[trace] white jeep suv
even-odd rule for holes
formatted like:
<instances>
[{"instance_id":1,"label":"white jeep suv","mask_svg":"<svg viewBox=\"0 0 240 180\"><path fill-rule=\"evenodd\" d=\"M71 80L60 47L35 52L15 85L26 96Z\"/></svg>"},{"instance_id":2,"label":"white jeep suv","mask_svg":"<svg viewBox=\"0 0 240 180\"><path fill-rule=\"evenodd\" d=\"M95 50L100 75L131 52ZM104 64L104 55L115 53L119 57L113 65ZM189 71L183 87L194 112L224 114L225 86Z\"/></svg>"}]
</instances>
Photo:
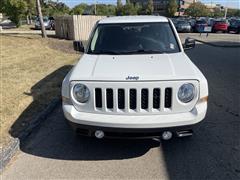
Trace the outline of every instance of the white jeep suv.
<instances>
[{"instance_id":1,"label":"white jeep suv","mask_svg":"<svg viewBox=\"0 0 240 180\"><path fill-rule=\"evenodd\" d=\"M174 135L181 137L192 135L192 126L203 120L207 110L208 84L206 79L200 71L191 61L183 50L193 48L196 42L187 38L183 47L172 21L166 17L156 16L124 16L122 17L112 17L103 19L97 22L90 36L88 44L85 49L82 42L75 42L75 49L84 52L79 61L72 70L68 73L63 82L62 87L62 95L63 111L66 118L77 132L83 135L94 136L98 138L109 137L152 137L159 136L166 140L171 138Z\"/></svg>"}]
</instances>

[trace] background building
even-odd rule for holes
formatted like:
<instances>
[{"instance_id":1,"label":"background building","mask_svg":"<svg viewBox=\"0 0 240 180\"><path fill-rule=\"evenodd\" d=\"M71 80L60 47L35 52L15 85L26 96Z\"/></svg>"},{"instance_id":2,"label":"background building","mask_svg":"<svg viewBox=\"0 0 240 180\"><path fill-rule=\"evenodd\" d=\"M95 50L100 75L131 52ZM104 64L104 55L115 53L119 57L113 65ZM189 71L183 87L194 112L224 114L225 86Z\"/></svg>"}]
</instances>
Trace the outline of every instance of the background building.
<instances>
[{"instance_id":1,"label":"background building","mask_svg":"<svg viewBox=\"0 0 240 180\"><path fill-rule=\"evenodd\" d=\"M189 4L191 4L197 1L198 0L180 0L179 2L178 0L179 6L179 10L176 14L176 16L180 16L184 15L185 10L191 5Z\"/></svg>"},{"instance_id":2,"label":"background building","mask_svg":"<svg viewBox=\"0 0 240 180\"><path fill-rule=\"evenodd\" d=\"M165 16L167 15L167 11L169 0L153 0L154 10L154 14L165 15ZM176 0L179 6L179 10L176 14L176 16L181 15L183 15L186 8L188 8L190 4L197 1L198 0ZM142 6L142 7L146 7L148 2L148 0L130 0L130 2L134 4L138 4Z\"/></svg>"},{"instance_id":3,"label":"background building","mask_svg":"<svg viewBox=\"0 0 240 180\"><path fill-rule=\"evenodd\" d=\"M224 10L225 7L220 4L210 3L209 4L205 4L208 9L212 12L213 12L217 9L221 11L225 11Z\"/></svg>"}]
</instances>

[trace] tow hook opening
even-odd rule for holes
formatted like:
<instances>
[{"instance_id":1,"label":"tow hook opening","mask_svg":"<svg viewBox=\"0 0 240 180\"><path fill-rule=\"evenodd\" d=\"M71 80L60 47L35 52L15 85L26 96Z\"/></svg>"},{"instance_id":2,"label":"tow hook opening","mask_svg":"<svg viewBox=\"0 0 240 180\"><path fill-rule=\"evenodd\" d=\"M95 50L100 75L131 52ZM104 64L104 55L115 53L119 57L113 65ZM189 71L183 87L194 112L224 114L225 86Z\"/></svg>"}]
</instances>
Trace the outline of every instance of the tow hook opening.
<instances>
[{"instance_id":1,"label":"tow hook opening","mask_svg":"<svg viewBox=\"0 0 240 180\"><path fill-rule=\"evenodd\" d=\"M177 131L176 133L177 137L181 138L185 137L189 137L193 135L193 130L183 130L181 131Z\"/></svg>"}]
</instances>

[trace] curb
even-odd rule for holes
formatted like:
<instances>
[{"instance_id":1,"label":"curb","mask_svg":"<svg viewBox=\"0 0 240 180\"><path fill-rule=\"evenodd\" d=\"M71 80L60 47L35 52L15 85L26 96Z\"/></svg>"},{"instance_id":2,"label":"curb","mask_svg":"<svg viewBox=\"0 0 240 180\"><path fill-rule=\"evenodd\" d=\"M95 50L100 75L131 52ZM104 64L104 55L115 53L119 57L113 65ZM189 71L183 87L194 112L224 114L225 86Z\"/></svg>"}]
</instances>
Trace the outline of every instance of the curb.
<instances>
[{"instance_id":1,"label":"curb","mask_svg":"<svg viewBox=\"0 0 240 180\"><path fill-rule=\"evenodd\" d=\"M38 127L55 108L60 102L61 101L60 98L59 99L55 99L51 101L49 105L35 118L34 118L26 129L20 134L18 138L12 138L8 146L1 150L0 155L0 173L2 173L4 169L14 155L20 148L20 141L22 141L26 139L31 133L34 129Z\"/></svg>"},{"instance_id":2,"label":"curb","mask_svg":"<svg viewBox=\"0 0 240 180\"><path fill-rule=\"evenodd\" d=\"M239 45L225 45L227 44L223 45L217 44L209 42L203 41L198 39L192 38L196 41L210 46L216 47L231 48L239 48L240 47L240 43Z\"/></svg>"},{"instance_id":3,"label":"curb","mask_svg":"<svg viewBox=\"0 0 240 180\"><path fill-rule=\"evenodd\" d=\"M6 148L3 149L1 153L0 151L0 172L1 174L8 163L14 155L19 149L20 146L20 142L18 138L12 138L11 141Z\"/></svg>"}]
</instances>

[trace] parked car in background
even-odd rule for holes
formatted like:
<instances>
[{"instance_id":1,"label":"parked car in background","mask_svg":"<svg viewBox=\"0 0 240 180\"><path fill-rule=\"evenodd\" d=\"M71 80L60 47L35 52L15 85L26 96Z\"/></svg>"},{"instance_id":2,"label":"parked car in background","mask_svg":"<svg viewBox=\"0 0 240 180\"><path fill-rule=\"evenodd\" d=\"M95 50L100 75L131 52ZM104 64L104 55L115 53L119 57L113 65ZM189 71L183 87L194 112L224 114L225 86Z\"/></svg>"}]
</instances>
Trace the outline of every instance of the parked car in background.
<instances>
[{"instance_id":1,"label":"parked car in background","mask_svg":"<svg viewBox=\"0 0 240 180\"><path fill-rule=\"evenodd\" d=\"M177 26L178 20L175 18L170 18L172 21L175 27Z\"/></svg>"},{"instance_id":2,"label":"parked car in background","mask_svg":"<svg viewBox=\"0 0 240 180\"><path fill-rule=\"evenodd\" d=\"M203 19L201 20L197 20L194 27L194 32L203 32L205 27L209 26L208 25L207 22Z\"/></svg>"},{"instance_id":3,"label":"parked car in background","mask_svg":"<svg viewBox=\"0 0 240 180\"><path fill-rule=\"evenodd\" d=\"M231 20L229 27L228 28L228 32L231 32L240 33L240 19L232 21Z\"/></svg>"},{"instance_id":4,"label":"parked car in background","mask_svg":"<svg viewBox=\"0 0 240 180\"><path fill-rule=\"evenodd\" d=\"M214 23L215 23L216 19L212 18L209 18L207 22L209 24L207 25L213 27Z\"/></svg>"},{"instance_id":5,"label":"parked car in background","mask_svg":"<svg viewBox=\"0 0 240 180\"><path fill-rule=\"evenodd\" d=\"M192 28L189 22L187 21L180 20L182 21L178 21L176 25L176 28L178 32L191 32L192 30Z\"/></svg>"},{"instance_id":6,"label":"parked car in background","mask_svg":"<svg viewBox=\"0 0 240 180\"><path fill-rule=\"evenodd\" d=\"M53 29L54 31L55 27L54 18L52 17L43 17L43 21L45 29L49 30ZM35 23L35 29L40 30L41 29L40 20L38 16Z\"/></svg>"},{"instance_id":7,"label":"parked car in background","mask_svg":"<svg viewBox=\"0 0 240 180\"><path fill-rule=\"evenodd\" d=\"M212 32L222 31L222 32L226 33L228 31L228 27L229 25L227 20L216 20L213 25L212 28Z\"/></svg>"},{"instance_id":8,"label":"parked car in background","mask_svg":"<svg viewBox=\"0 0 240 180\"><path fill-rule=\"evenodd\" d=\"M50 22L51 26L51 29L54 30L55 30L55 21L54 17L49 17Z\"/></svg>"},{"instance_id":9,"label":"parked car in background","mask_svg":"<svg viewBox=\"0 0 240 180\"><path fill-rule=\"evenodd\" d=\"M194 18L188 20L188 21L191 26L192 31L193 30L195 26L196 23L196 19L192 19Z\"/></svg>"},{"instance_id":10,"label":"parked car in background","mask_svg":"<svg viewBox=\"0 0 240 180\"><path fill-rule=\"evenodd\" d=\"M5 19L1 21L0 24L1 28L4 29L9 29L16 28L16 24L14 23L9 19Z\"/></svg>"}]
</instances>

